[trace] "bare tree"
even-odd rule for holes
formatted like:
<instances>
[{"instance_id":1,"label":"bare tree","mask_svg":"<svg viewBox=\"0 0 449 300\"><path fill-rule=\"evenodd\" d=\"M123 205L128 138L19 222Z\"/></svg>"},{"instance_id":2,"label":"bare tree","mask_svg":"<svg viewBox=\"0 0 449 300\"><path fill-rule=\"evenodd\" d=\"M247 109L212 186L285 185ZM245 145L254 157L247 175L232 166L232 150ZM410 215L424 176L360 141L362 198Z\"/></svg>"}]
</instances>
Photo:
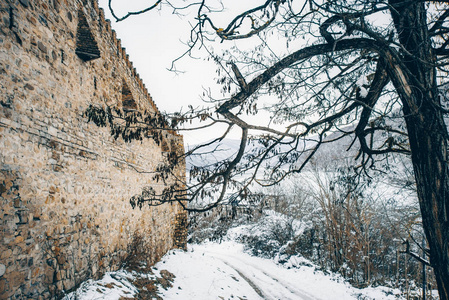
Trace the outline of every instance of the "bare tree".
<instances>
[{"instance_id":1,"label":"bare tree","mask_svg":"<svg viewBox=\"0 0 449 300\"><path fill-rule=\"evenodd\" d=\"M217 25L213 20L217 11L208 0L194 1L182 1L178 7L171 1L157 1L146 9L119 17L114 14L118 21L135 14L145 13L164 3L176 11L193 7L196 11L187 54L213 40L214 36L223 41L253 38L261 42L261 46L250 51L235 51L223 56L212 55L216 62L223 67L223 77L219 80L227 92L234 86L238 90L223 99L212 101L213 108L174 115L170 119L172 125L180 126L193 118L201 118L207 126L219 123L228 126L224 133L209 143L197 147L186 154L213 152L234 126L241 130L241 141L237 152L227 159L215 161L206 166L193 166L190 175L191 184L186 188L183 182L167 192L169 196L157 197L153 192L142 196L135 201L155 205L168 201L214 199L193 210L207 210L225 201L233 202L248 198L252 185L273 185L290 174L301 172L305 166L320 149L338 140L350 137L349 148L357 148L355 162L363 172L378 166L377 161L392 153L411 156L424 228L430 251L430 260L436 276L441 300L449 300L449 227L448 216L449 196L449 178L447 162L447 143L448 133L445 121L448 79L448 1L390 0L307 0L303 1L283 0L265 0L260 5L237 14L226 26ZM272 122L265 126L245 120L245 114L257 114L261 95L270 94L278 100L265 108L271 115ZM285 52L278 54L269 47L271 35L285 37ZM145 127L145 122L137 121L130 126ZM160 172L170 172L170 168L160 168ZM218 1L218 10L226 5ZM177 187L181 193L173 195Z\"/></svg>"}]
</instances>

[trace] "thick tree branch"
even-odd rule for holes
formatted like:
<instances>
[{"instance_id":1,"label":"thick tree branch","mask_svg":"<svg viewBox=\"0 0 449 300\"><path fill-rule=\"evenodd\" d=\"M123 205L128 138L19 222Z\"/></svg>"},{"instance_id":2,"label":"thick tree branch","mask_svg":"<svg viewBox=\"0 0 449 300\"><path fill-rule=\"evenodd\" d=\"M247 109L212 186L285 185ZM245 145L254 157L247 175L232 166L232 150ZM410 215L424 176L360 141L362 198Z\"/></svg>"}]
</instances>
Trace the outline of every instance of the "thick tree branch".
<instances>
[{"instance_id":1,"label":"thick tree branch","mask_svg":"<svg viewBox=\"0 0 449 300\"><path fill-rule=\"evenodd\" d=\"M283 70L291 66L297 62L300 61L317 56L324 55L335 51L356 50L364 49L370 51L378 52L388 50L383 48L384 46L371 39L361 38L355 38L353 39L345 39L340 41L334 45L328 44L319 44L303 48L285 57L252 80L251 82L247 84L248 87L246 91L242 90L220 106L217 110L218 113L229 111L241 104L258 90L263 85L272 79L276 75Z\"/></svg>"},{"instance_id":2,"label":"thick tree branch","mask_svg":"<svg viewBox=\"0 0 449 300\"><path fill-rule=\"evenodd\" d=\"M411 251L410 248L410 244L408 240L407 239L404 243L406 247L407 248L403 251L399 251L402 253L408 254L409 255L423 264L427 266L431 266L430 262L427 260L421 257L417 254Z\"/></svg>"},{"instance_id":3,"label":"thick tree branch","mask_svg":"<svg viewBox=\"0 0 449 300\"><path fill-rule=\"evenodd\" d=\"M400 148L393 148L391 144L385 149L376 150L371 148L368 144L366 140L366 133L365 129L369 122L373 108L380 96L384 87L388 84L389 80L390 80L387 73L385 69L385 63L382 59L377 63L377 68L367 96L363 98L358 94L357 99L365 104L357 126L355 130L356 135L360 143L361 149L362 152L368 154L369 156L377 154L383 154L391 152L397 152L406 153L410 152Z\"/></svg>"}]
</instances>

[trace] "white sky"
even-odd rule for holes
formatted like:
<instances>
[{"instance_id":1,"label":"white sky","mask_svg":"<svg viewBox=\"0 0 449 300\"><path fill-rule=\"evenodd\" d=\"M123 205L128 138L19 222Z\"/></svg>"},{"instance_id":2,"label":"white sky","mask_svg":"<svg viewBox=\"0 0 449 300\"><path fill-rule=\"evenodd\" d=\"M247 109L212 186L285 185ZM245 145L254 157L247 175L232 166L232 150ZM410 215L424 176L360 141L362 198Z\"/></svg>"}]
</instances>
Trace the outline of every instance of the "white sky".
<instances>
[{"instance_id":1,"label":"white sky","mask_svg":"<svg viewBox=\"0 0 449 300\"><path fill-rule=\"evenodd\" d=\"M144 14L132 16L122 22L115 22L108 8L108 0L99 0L100 6L104 8L106 17L111 20L112 27L116 30L117 35L143 81L158 108L163 112L188 111L188 104L196 107L208 106L200 99L205 89L211 89L213 97L217 99L223 97L220 91L221 87L216 82L217 76L216 71L218 66L211 60L207 60L208 54L204 51L195 50L194 54L198 60L187 56L176 62L176 68L183 73L175 73L168 70L172 66L172 61L184 53L189 48L184 44L190 37L191 22L195 22L198 7L194 6L190 12L183 10L184 16L173 14L173 9L166 5L159 7ZM223 1L226 8L221 12L208 14L217 27L225 27L237 15L249 9L263 4L267 0L252 0L234 1ZM197 144L222 135L225 129L224 125L198 131L180 131L187 145ZM112 5L116 15L120 18L130 11L139 11L155 3L157 0L113 0ZM251 48L261 42L256 35L248 39L221 42L218 38L213 42L208 43L209 47L213 47L216 54L220 54L223 49L238 45L239 49ZM268 125L270 120L268 114L260 110L263 106L266 98L258 100L259 113L255 116L247 116L244 120L261 125ZM269 40L270 49L275 51L281 57L285 55L287 50L285 40L274 37ZM235 128L227 138L239 139L242 132ZM208 3L213 5L217 8L222 8L218 4L221 0L209 0ZM183 6L190 2L182 0L169 1ZM298 5L302 6L303 1L299 1ZM299 38L297 43L303 43Z\"/></svg>"},{"instance_id":2,"label":"white sky","mask_svg":"<svg viewBox=\"0 0 449 300\"><path fill-rule=\"evenodd\" d=\"M172 66L172 61L184 53L188 48L184 43L189 39L191 26L188 22L194 22L198 7L194 7L190 12L182 11L185 15L181 17L172 13L173 9L166 5L143 14L130 17L122 22L115 22L108 8L108 0L99 0L100 6L104 8L106 17L111 20L112 27L116 30L117 35L139 74L160 111L164 112L187 111L189 103L195 107L208 106L200 99L205 89L211 89L214 98L224 97L220 92L221 86L215 83L217 65L211 60L207 60L208 54L204 51L194 51L195 56L201 58L195 59L187 56L176 62L176 68L183 73L175 73L168 70ZM265 0L253 0L237 1L225 1L226 8L220 13L208 13L217 27L226 27L230 20L242 12L265 3ZM224 127L215 126L211 129L199 131L180 131L187 145L197 144L222 135ZM130 11L139 11L153 4L157 0L113 0L112 5L116 15L121 17ZM215 42L208 42L209 46L214 48L216 54L220 54L223 49L238 45L240 49L247 49L260 42L257 36L247 39L235 41L225 41L221 44L218 37ZM260 111L256 116L245 117L245 120L268 126L269 116ZM286 50L285 41L275 39L270 43L270 47L283 56ZM240 130L235 129L227 138L240 139ZM186 5L184 0L174 0L170 2L180 5ZM222 8L217 4L219 0L209 0L208 4L216 2L216 8ZM258 103L258 109L262 107L263 103Z\"/></svg>"},{"instance_id":3,"label":"white sky","mask_svg":"<svg viewBox=\"0 0 449 300\"><path fill-rule=\"evenodd\" d=\"M111 20L112 26L126 51L160 111L172 112L181 110L186 111L189 104L196 106L203 106L200 95L202 95L205 88L218 90L220 87L215 83L217 66L212 60L208 61L204 59L208 56L205 51L195 53L200 59L185 57L176 63L176 68L184 73L175 73L168 70L171 66L172 61L184 53L187 49L185 43L190 35L190 27L189 22L194 22L194 14L197 8L188 15L181 17L172 13L171 7L164 6L160 9L153 10L141 15L133 16L121 22L115 22L108 8L108 0L99 0L100 7L104 7L106 18ZM113 9L117 16L123 16L128 11L137 11L156 1L140 0L113 0ZM181 131L187 144L196 144L209 139L214 134L218 135L217 129L215 131L195 132ZM260 0L251 0L244 3L245 8L241 4L237 4L238 11L265 2ZM218 41L213 44L220 48L224 46ZM227 16L236 16L228 11ZM225 44L232 47L233 42Z\"/></svg>"},{"instance_id":4,"label":"white sky","mask_svg":"<svg viewBox=\"0 0 449 300\"><path fill-rule=\"evenodd\" d=\"M107 6L109 0L99 0L100 6L104 8L106 17L111 20L112 27L116 30L117 35L139 74L158 108L162 111L172 112L187 109L187 105L193 103L200 105L200 96L203 90L203 86L212 85L214 72L214 67L212 63L207 64L202 60L195 60L188 57L177 63L177 68L186 72L177 74L168 70L171 66L173 60L181 55L187 48L181 40L186 41L189 36L189 25L186 18L184 20L172 14L168 7L151 11L145 14L131 17L121 22L115 22ZM115 0L112 5L117 16L123 16L128 10L141 10L149 1L131 0L127 1ZM200 143L202 139L188 132L182 132L187 143Z\"/></svg>"},{"instance_id":5,"label":"white sky","mask_svg":"<svg viewBox=\"0 0 449 300\"><path fill-rule=\"evenodd\" d=\"M177 64L178 68L187 73L177 75L167 70L174 59L183 53L187 47L183 45L180 39L187 40L189 33L187 20L182 20L177 16L172 14L167 6L162 11L154 10L145 14L131 17L121 22L115 22L107 6L108 0L99 0L100 6L104 8L106 17L111 20L112 26L116 31L117 35L126 51L160 110L165 111L174 111L187 106L186 104L199 99L198 95L202 94L202 87L200 82L208 82L211 76L210 71L214 72L213 63L208 62L210 66L205 68L206 63L201 60L186 58ZM117 15L122 16L129 10L143 8L152 1L128 0L113 0L113 8Z\"/></svg>"},{"instance_id":6,"label":"white sky","mask_svg":"<svg viewBox=\"0 0 449 300\"><path fill-rule=\"evenodd\" d=\"M194 22L198 7L193 7L190 12L183 10L186 15L181 17L172 13L173 9L166 5L159 7L144 14L132 16L122 22L115 22L108 8L108 0L99 0L99 5L105 9L106 18L111 20L112 27L116 30L117 35L143 81L158 108L163 112L187 111L190 104L195 107L208 105L201 101L201 96L205 89L211 89L215 98L223 97L219 91L221 87L215 83L217 65L211 60L205 60L208 56L205 51L195 51L194 55L199 59L194 59L187 56L176 62L176 68L183 73L175 73L168 70L172 66L172 61L184 53L189 48L183 43L189 40L191 26L190 22ZM216 27L226 27L229 21L240 13L256 6L263 4L266 0L246 0L242 1L231 0L223 1L227 8L222 12L208 15L214 20ZM117 16L121 17L130 11L139 11L155 3L158 0L113 0L112 5ZM187 144L197 144L218 136L222 134L222 129L214 127L215 128L201 131L181 131ZM240 40L236 42L228 41L221 43L219 39L209 43L209 47L214 47L217 54L221 53L220 49L229 48L236 44L242 49L259 42L257 36L250 39ZM275 38L270 43L270 48L282 57L286 54L285 42ZM269 120L268 115L260 112L252 120L260 125L268 125ZM192 2L181 0L171 0L170 2L179 5L185 5ZM229 137L238 139L241 133L235 129ZM386 19L377 15L376 22ZM221 0L208 0L208 3L218 2ZM303 2L294 2L301 7ZM259 109L264 105L257 104ZM303 42L298 38L298 44Z\"/></svg>"}]
</instances>

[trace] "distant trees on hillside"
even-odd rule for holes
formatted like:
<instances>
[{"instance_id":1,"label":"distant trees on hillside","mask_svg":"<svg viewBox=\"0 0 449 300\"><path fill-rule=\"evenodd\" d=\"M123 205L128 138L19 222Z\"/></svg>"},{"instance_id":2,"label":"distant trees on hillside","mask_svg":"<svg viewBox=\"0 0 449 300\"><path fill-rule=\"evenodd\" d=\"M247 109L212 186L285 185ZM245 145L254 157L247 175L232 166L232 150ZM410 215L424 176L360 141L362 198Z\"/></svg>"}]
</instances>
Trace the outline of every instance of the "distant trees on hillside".
<instances>
[{"instance_id":1,"label":"distant trees on hillside","mask_svg":"<svg viewBox=\"0 0 449 300\"><path fill-rule=\"evenodd\" d=\"M405 243L409 243L414 251L419 254L418 250L420 245L415 243L415 239L421 242L422 230L421 219L414 198L408 199L404 197L404 193L396 194L400 189L381 192L375 190L382 189L384 184L380 181L378 176L371 178L361 178L355 175L354 170L342 167L336 170L330 169L312 172L309 176L301 176L298 180L301 184L301 192L307 196L309 208L305 210L303 220L310 220L310 225L298 241L296 246L299 253L303 253L301 249L305 245L311 245L309 252L305 252L306 257L318 262L324 267L342 274L354 284L361 286L376 284L396 286L400 284L405 291L405 278L413 279L416 284L420 283L421 262L409 256L404 257L406 248ZM408 267L405 271L404 260L408 260ZM288 200L288 195L283 194L283 198Z\"/></svg>"}]
</instances>

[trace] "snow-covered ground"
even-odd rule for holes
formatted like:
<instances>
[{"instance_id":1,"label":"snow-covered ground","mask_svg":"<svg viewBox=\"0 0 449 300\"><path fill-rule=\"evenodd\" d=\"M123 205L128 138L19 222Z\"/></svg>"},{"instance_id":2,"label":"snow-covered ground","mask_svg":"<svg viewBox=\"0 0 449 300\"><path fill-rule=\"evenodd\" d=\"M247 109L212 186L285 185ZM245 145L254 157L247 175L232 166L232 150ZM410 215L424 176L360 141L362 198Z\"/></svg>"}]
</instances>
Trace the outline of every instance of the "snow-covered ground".
<instances>
[{"instance_id":1,"label":"snow-covered ground","mask_svg":"<svg viewBox=\"0 0 449 300\"><path fill-rule=\"evenodd\" d=\"M153 274L144 275L151 279L164 277L164 269L175 275L172 283L172 287L165 289L159 286L158 293L162 299L172 300L177 299L181 300L236 299L283 299L313 300L336 299L403 299L398 295L399 291L380 287L374 288L358 289L351 286L337 275L327 275L307 263L298 268L289 268L277 264L272 260L252 256L244 252L243 245L229 241L221 243L207 243L200 245L189 245L187 252L179 250L173 250L168 253L153 268ZM96 299L131 299L137 293L137 289L132 283L136 277L136 273L130 273L122 270L117 272L107 273L101 280L85 282L76 292L68 295L64 300L77 299L85 300Z\"/></svg>"}]
</instances>

